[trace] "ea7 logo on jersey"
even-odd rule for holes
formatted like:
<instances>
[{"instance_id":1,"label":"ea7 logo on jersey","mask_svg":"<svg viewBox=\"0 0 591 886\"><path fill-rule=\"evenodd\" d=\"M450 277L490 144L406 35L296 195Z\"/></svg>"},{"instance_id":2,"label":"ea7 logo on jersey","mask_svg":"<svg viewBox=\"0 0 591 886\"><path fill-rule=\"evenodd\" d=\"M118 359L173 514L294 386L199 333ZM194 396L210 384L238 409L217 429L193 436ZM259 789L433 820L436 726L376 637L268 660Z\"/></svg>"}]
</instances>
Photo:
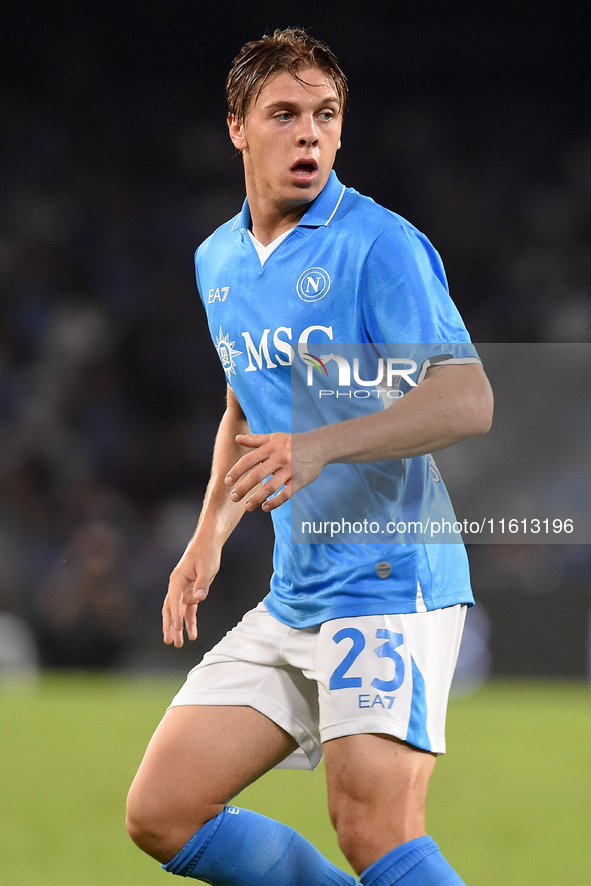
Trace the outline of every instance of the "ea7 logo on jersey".
<instances>
[{"instance_id":1,"label":"ea7 logo on jersey","mask_svg":"<svg viewBox=\"0 0 591 886\"><path fill-rule=\"evenodd\" d=\"M316 267L308 269L301 274L297 282L296 287L298 295L303 301L308 302L318 301L326 295L330 288L331 282L329 274L322 268Z\"/></svg>"},{"instance_id":2,"label":"ea7 logo on jersey","mask_svg":"<svg viewBox=\"0 0 591 886\"><path fill-rule=\"evenodd\" d=\"M216 301L225 302L228 296L231 287L218 287L220 288L210 289L208 293L208 303L211 304Z\"/></svg>"}]
</instances>

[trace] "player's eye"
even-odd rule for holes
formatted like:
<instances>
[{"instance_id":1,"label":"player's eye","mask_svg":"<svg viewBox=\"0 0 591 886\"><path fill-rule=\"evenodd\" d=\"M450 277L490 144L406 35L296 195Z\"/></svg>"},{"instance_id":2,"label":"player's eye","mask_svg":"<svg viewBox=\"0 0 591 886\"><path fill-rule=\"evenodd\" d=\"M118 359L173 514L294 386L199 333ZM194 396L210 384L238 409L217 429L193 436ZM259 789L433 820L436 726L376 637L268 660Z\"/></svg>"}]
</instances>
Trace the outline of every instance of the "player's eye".
<instances>
[{"instance_id":1,"label":"player's eye","mask_svg":"<svg viewBox=\"0 0 591 886\"><path fill-rule=\"evenodd\" d=\"M291 112L286 111L282 111L275 115L276 119L280 120L281 121L285 121L290 120L292 116Z\"/></svg>"}]
</instances>

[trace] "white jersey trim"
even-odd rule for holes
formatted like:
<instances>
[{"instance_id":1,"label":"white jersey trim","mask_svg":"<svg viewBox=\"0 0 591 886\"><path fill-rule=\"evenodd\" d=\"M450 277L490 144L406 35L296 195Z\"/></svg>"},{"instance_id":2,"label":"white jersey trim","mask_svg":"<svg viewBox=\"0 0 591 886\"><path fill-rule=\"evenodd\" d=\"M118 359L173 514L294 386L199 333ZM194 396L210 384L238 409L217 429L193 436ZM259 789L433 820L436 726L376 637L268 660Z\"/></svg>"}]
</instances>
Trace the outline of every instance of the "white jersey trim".
<instances>
[{"instance_id":1,"label":"white jersey trim","mask_svg":"<svg viewBox=\"0 0 591 886\"><path fill-rule=\"evenodd\" d=\"M249 235L256 250L262 266L272 253L274 251L293 229L289 229L281 234L267 245L263 245L258 241L250 230L248 230Z\"/></svg>"},{"instance_id":2,"label":"white jersey trim","mask_svg":"<svg viewBox=\"0 0 591 886\"><path fill-rule=\"evenodd\" d=\"M416 606L416 612L427 612L427 607L425 603L423 595L421 586L419 581L417 581Z\"/></svg>"},{"instance_id":3,"label":"white jersey trim","mask_svg":"<svg viewBox=\"0 0 591 886\"><path fill-rule=\"evenodd\" d=\"M423 380L429 368L436 365L445 363L445 365L458 364L480 364L481 360L476 357L455 358L450 356L442 355L438 355L437 357L428 359L423 363L417 380L417 384Z\"/></svg>"},{"instance_id":4,"label":"white jersey trim","mask_svg":"<svg viewBox=\"0 0 591 886\"><path fill-rule=\"evenodd\" d=\"M343 186L340 196L333 211L328 219L325 223L325 226L328 226L336 213L342 200L346 190L346 186Z\"/></svg>"}]
</instances>

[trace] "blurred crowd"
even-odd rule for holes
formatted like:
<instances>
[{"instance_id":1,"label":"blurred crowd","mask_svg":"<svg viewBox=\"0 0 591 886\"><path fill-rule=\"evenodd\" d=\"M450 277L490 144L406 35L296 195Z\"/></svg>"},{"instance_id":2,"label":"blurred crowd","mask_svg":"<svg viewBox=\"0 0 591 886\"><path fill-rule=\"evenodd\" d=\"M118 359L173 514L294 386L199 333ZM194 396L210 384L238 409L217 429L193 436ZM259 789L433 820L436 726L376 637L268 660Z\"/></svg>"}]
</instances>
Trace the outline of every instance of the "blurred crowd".
<instances>
[{"instance_id":1,"label":"blurred crowd","mask_svg":"<svg viewBox=\"0 0 591 886\"><path fill-rule=\"evenodd\" d=\"M141 656L147 637L158 633L158 616L169 573L193 531L208 474L215 431L224 406L225 384L217 356L207 336L193 277L192 254L199 241L243 199L239 189L224 207L225 178L210 178L220 153L230 162L232 152L215 140L220 133L170 120L155 101L148 118L111 104L73 121L4 95L0 107L5 137L0 142L0 190L3 198L0 230L0 608L21 615L34 628L43 662L49 665L107 665ZM228 545L228 576L245 543L240 530ZM254 517L253 523L262 550L270 543L269 521ZM254 567L244 580L246 595L261 571ZM237 616L242 601L231 598L222 608ZM216 594L218 610L226 595Z\"/></svg>"},{"instance_id":2,"label":"blurred crowd","mask_svg":"<svg viewBox=\"0 0 591 886\"><path fill-rule=\"evenodd\" d=\"M191 105L166 90L148 95L108 94L91 107L46 106L14 91L0 92L0 452L0 608L30 626L43 665L165 667L174 659L159 647L158 615L170 572L194 528L207 477L215 432L224 404L224 377L208 336L192 273L192 251L215 227L239 210L243 197L242 171L226 135L221 104L217 117L198 114L198 95ZM354 98L337 170L342 180L409 218L429 235L444 257L453 294L475 341L589 341L591 334L591 132L572 122L559 105L503 101L473 109L426 101L406 103L403 95L387 110ZM478 587L553 592L568 583L590 592L588 547L473 546L473 567ZM271 529L263 514L247 518L229 542L217 592L203 609L203 648L217 638L245 607L264 595L270 567Z\"/></svg>"}]
</instances>

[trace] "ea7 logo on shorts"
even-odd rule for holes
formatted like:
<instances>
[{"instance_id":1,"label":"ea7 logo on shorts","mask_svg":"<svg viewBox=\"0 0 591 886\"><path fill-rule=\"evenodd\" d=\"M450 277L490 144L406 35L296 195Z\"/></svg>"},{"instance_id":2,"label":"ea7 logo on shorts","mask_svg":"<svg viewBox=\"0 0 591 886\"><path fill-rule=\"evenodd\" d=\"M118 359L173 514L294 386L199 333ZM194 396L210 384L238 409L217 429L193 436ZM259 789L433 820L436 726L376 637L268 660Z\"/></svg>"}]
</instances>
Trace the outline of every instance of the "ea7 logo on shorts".
<instances>
[{"instance_id":1,"label":"ea7 logo on shorts","mask_svg":"<svg viewBox=\"0 0 591 886\"><path fill-rule=\"evenodd\" d=\"M307 302L311 302L318 301L326 295L330 288L331 282L329 274L322 268L315 267L308 269L301 274L297 282L296 287L298 295L301 299Z\"/></svg>"}]
</instances>

